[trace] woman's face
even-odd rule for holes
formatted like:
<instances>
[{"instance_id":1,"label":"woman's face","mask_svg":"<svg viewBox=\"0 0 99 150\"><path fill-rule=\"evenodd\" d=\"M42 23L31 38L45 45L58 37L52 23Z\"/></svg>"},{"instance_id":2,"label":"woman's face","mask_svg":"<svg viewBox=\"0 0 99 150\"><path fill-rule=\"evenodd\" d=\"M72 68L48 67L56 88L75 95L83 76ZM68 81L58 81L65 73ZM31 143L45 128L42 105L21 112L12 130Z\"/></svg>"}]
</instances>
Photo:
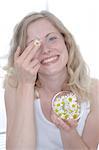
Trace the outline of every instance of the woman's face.
<instances>
[{"instance_id":1,"label":"woman's face","mask_svg":"<svg viewBox=\"0 0 99 150\"><path fill-rule=\"evenodd\" d=\"M49 75L57 73L63 70L66 66L68 59L68 53L67 48L65 44L63 36L60 33L47 19L40 19L30 24L27 29L27 44L36 39L40 39L41 43L41 45L37 52L36 51L35 58L39 60L41 65L38 73Z\"/></svg>"}]
</instances>

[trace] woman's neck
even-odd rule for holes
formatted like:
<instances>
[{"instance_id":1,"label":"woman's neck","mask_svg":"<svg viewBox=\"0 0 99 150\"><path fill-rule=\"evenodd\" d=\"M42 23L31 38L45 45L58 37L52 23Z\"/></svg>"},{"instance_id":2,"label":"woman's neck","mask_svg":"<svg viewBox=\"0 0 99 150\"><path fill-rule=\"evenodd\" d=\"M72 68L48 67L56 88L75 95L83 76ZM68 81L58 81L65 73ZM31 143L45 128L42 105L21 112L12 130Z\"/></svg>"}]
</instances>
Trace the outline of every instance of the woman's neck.
<instances>
[{"instance_id":1,"label":"woman's neck","mask_svg":"<svg viewBox=\"0 0 99 150\"><path fill-rule=\"evenodd\" d=\"M61 72L51 76L52 75L47 76L49 75L41 75L40 73L39 78L39 82L40 80L42 90L46 91L45 92L50 94L50 93L54 94L60 91L61 91L62 87L64 83L64 82L68 81L68 75L66 70L65 70L61 71Z\"/></svg>"}]
</instances>

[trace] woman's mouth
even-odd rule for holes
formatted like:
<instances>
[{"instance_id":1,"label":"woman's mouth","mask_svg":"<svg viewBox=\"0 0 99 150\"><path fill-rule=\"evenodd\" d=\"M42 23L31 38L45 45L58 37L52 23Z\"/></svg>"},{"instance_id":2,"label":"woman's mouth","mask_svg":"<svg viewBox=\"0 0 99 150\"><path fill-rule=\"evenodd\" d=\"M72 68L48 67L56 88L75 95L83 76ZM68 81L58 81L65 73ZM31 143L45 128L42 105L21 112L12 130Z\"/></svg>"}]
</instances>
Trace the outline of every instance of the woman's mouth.
<instances>
[{"instance_id":1,"label":"woman's mouth","mask_svg":"<svg viewBox=\"0 0 99 150\"><path fill-rule=\"evenodd\" d=\"M41 63L42 65L46 65L52 63L56 63L58 61L59 57L59 55L55 56L53 56L49 58L47 58L41 61Z\"/></svg>"}]
</instances>

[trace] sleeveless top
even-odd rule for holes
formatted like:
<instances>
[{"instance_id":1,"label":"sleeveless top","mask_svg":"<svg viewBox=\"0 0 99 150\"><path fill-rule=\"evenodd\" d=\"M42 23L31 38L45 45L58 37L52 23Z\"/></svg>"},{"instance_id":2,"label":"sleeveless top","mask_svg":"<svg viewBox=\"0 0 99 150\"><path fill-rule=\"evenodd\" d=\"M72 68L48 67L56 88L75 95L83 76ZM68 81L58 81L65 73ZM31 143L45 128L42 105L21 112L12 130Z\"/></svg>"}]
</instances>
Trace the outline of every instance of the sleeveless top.
<instances>
[{"instance_id":1,"label":"sleeveless top","mask_svg":"<svg viewBox=\"0 0 99 150\"><path fill-rule=\"evenodd\" d=\"M48 120L47 119L44 115L42 111L41 104L40 105L40 100L39 98L34 101L35 118L36 122L36 130L37 136L36 134L37 139L37 143L36 150L64 150L62 141L60 131L60 129L56 127L56 125ZM78 126L76 128L77 131L80 136L82 135L85 124L85 122L90 111L90 104L87 100L86 102L82 102L81 105L81 116L78 122Z\"/></svg>"}]
</instances>

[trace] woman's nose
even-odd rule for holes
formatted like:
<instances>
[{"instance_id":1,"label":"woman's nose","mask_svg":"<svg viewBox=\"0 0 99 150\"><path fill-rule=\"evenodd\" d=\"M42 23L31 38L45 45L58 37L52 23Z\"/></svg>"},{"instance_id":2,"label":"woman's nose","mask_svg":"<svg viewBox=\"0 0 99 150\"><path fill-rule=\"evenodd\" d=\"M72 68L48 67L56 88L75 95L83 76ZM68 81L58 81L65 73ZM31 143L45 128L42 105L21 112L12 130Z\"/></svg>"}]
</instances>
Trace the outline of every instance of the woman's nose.
<instances>
[{"instance_id":1,"label":"woman's nose","mask_svg":"<svg viewBox=\"0 0 99 150\"><path fill-rule=\"evenodd\" d=\"M41 44L40 49L41 49L43 53L49 53L50 51L50 49L45 41L41 41Z\"/></svg>"}]
</instances>

